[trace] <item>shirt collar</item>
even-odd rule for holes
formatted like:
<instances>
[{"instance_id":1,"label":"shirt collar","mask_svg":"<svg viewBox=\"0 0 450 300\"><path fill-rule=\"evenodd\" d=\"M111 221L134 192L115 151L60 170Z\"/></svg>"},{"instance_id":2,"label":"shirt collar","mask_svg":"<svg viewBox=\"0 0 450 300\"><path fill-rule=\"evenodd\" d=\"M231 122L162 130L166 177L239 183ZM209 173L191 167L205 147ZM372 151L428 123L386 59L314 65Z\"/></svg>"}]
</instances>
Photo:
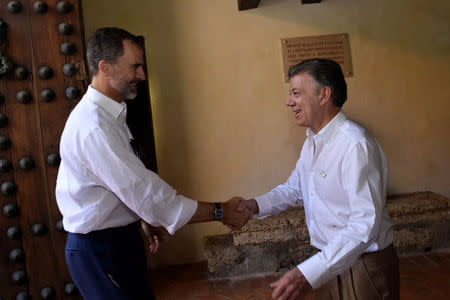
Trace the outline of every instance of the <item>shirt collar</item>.
<instances>
[{"instance_id":1,"label":"shirt collar","mask_svg":"<svg viewBox=\"0 0 450 300\"><path fill-rule=\"evenodd\" d=\"M342 124L348 119L342 110L340 110L340 112L323 128L316 134L315 135L311 128L308 128L306 132L307 136L310 137L314 138L316 140L320 140L327 141Z\"/></svg>"},{"instance_id":2,"label":"shirt collar","mask_svg":"<svg viewBox=\"0 0 450 300\"><path fill-rule=\"evenodd\" d=\"M120 116L124 114L126 118L126 105L124 101L120 103L108 97L94 88L93 88L90 84L86 93L93 102L104 109L106 111L112 116L116 119L119 119L119 115Z\"/></svg>"}]
</instances>

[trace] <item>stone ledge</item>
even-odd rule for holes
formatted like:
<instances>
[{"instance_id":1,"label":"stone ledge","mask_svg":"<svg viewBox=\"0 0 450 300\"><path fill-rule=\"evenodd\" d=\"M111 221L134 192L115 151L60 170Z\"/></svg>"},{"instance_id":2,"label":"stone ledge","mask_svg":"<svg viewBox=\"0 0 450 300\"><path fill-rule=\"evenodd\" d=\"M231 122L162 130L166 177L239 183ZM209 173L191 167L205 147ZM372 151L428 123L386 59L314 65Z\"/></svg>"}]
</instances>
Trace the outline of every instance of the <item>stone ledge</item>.
<instances>
[{"instance_id":1,"label":"stone ledge","mask_svg":"<svg viewBox=\"0 0 450 300\"><path fill-rule=\"evenodd\" d=\"M256 273L275 272L289 269L318 251L309 245L309 235L305 224L303 207L288 210L278 215L259 220L252 220L240 231L236 231L226 235L206 237L204 245L205 256L208 262L208 267L212 277L247 275ZM448 198L429 192L419 192L410 194L394 196L388 198L387 208L392 218L394 226L394 245L400 254L450 247L450 202Z\"/></svg>"},{"instance_id":2,"label":"stone ledge","mask_svg":"<svg viewBox=\"0 0 450 300\"><path fill-rule=\"evenodd\" d=\"M305 216L303 207L295 207L280 213L280 214L262 219L251 219L240 231L236 231L236 233L245 232L265 231L269 230L289 228L296 227L305 226Z\"/></svg>"},{"instance_id":3,"label":"stone ledge","mask_svg":"<svg viewBox=\"0 0 450 300\"><path fill-rule=\"evenodd\" d=\"M438 194L432 192L426 191L428 192L418 192L409 194L405 194L390 196L388 197L387 206L388 212L391 217L411 215L421 214L422 213L436 211L450 208L450 199Z\"/></svg>"},{"instance_id":4,"label":"stone ledge","mask_svg":"<svg viewBox=\"0 0 450 300\"><path fill-rule=\"evenodd\" d=\"M290 240L292 239L302 241L309 241L309 233L307 227L303 226L304 227L299 227L280 229L269 230L265 231L245 232L237 234L232 234L234 245L257 244L264 242L278 242Z\"/></svg>"},{"instance_id":5,"label":"stone ledge","mask_svg":"<svg viewBox=\"0 0 450 300\"><path fill-rule=\"evenodd\" d=\"M398 216L391 217L394 227L399 227L410 224L415 223L419 223L417 224L423 223L438 222L441 220L450 220L450 209L448 208L441 211L432 211L424 213L412 215L408 215Z\"/></svg>"},{"instance_id":6,"label":"stone ledge","mask_svg":"<svg viewBox=\"0 0 450 300\"><path fill-rule=\"evenodd\" d=\"M234 245L255 244L272 241L275 242L288 240L293 238L300 240L308 240L309 238L305 222L305 217L303 207L296 207L274 216L259 220L255 219L250 220L240 231L232 232ZM436 222L440 220L450 220L450 200L443 196L430 192L417 192L417 193L398 195L388 197L387 206L388 212L392 219L394 226L400 226L415 223L423 223Z\"/></svg>"}]
</instances>

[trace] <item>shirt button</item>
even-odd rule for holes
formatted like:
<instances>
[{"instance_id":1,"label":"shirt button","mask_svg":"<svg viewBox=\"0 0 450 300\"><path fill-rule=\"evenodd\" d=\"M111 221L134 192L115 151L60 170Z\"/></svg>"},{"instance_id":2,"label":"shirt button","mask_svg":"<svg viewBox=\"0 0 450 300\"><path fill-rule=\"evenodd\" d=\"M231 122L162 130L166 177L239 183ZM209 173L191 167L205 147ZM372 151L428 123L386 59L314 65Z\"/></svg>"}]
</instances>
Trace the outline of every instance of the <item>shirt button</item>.
<instances>
[{"instance_id":1,"label":"shirt button","mask_svg":"<svg viewBox=\"0 0 450 300\"><path fill-rule=\"evenodd\" d=\"M313 193L311 191L310 196L313 197Z\"/></svg>"}]
</instances>

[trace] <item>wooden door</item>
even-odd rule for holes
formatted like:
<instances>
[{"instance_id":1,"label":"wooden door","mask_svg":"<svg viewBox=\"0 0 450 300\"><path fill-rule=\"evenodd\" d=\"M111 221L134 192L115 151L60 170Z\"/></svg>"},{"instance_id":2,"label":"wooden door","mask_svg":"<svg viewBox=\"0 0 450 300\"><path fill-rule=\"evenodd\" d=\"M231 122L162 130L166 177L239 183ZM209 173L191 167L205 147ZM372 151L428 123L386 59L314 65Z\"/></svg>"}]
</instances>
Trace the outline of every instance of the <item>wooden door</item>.
<instances>
[{"instance_id":1,"label":"wooden door","mask_svg":"<svg viewBox=\"0 0 450 300\"><path fill-rule=\"evenodd\" d=\"M86 72L84 40L80 0L68 0L64 1L50 0L43 1L29 0L14 1L0 0L0 71L6 70L5 57L10 63L10 71L5 74L0 73L0 260L0 299L77 299L81 298L72 282L65 263L64 252L66 237L54 194L59 160L59 140L67 117L86 90L88 81ZM156 172L156 160L148 83L139 85L138 98L129 102L127 122L136 142L135 147L146 166Z\"/></svg>"},{"instance_id":2,"label":"wooden door","mask_svg":"<svg viewBox=\"0 0 450 300\"><path fill-rule=\"evenodd\" d=\"M1 186L0 205L2 212L0 216L0 297L5 299L53 299L79 299L66 267L64 256L64 247L66 236L61 223L61 216L57 207L54 193L59 160L59 139L66 120L72 108L76 105L87 86L84 57L84 40L79 1L73 0L62 1L50 0L44 1L26 0L16 1L0 0L0 17L7 27L3 26L3 39L0 45L0 52L11 62L12 70L0 78L0 92L4 101L0 106L0 113L9 120L0 129L0 141L7 139L11 142L0 150L0 159L7 167L2 169L0 164L0 182Z\"/></svg>"}]
</instances>

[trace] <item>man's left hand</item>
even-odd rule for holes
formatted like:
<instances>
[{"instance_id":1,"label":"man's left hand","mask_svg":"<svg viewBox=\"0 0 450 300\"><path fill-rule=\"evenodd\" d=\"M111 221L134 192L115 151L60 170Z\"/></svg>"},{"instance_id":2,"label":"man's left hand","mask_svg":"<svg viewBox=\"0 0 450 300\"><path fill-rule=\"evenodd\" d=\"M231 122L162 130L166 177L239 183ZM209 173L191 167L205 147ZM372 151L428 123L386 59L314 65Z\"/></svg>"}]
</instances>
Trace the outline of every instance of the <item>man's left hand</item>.
<instances>
[{"instance_id":1,"label":"man's left hand","mask_svg":"<svg viewBox=\"0 0 450 300\"><path fill-rule=\"evenodd\" d=\"M274 289L272 295L272 299L276 300L299 299L303 299L313 289L309 283L299 269L296 267L286 273L277 281L269 285Z\"/></svg>"},{"instance_id":2,"label":"man's left hand","mask_svg":"<svg viewBox=\"0 0 450 300\"><path fill-rule=\"evenodd\" d=\"M149 245L150 243L149 249L152 254L156 254L158 252L160 245L160 238L161 240L159 229L149 224L143 220L141 220L141 226L143 230L143 231L149 239Z\"/></svg>"},{"instance_id":3,"label":"man's left hand","mask_svg":"<svg viewBox=\"0 0 450 300\"><path fill-rule=\"evenodd\" d=\"M150 244L149 249L152 254L156 254L159 250L160 244L160 238L159 234L154 234L153 236L149 236L150 242Z\"/></svg>"}]
</instances>

